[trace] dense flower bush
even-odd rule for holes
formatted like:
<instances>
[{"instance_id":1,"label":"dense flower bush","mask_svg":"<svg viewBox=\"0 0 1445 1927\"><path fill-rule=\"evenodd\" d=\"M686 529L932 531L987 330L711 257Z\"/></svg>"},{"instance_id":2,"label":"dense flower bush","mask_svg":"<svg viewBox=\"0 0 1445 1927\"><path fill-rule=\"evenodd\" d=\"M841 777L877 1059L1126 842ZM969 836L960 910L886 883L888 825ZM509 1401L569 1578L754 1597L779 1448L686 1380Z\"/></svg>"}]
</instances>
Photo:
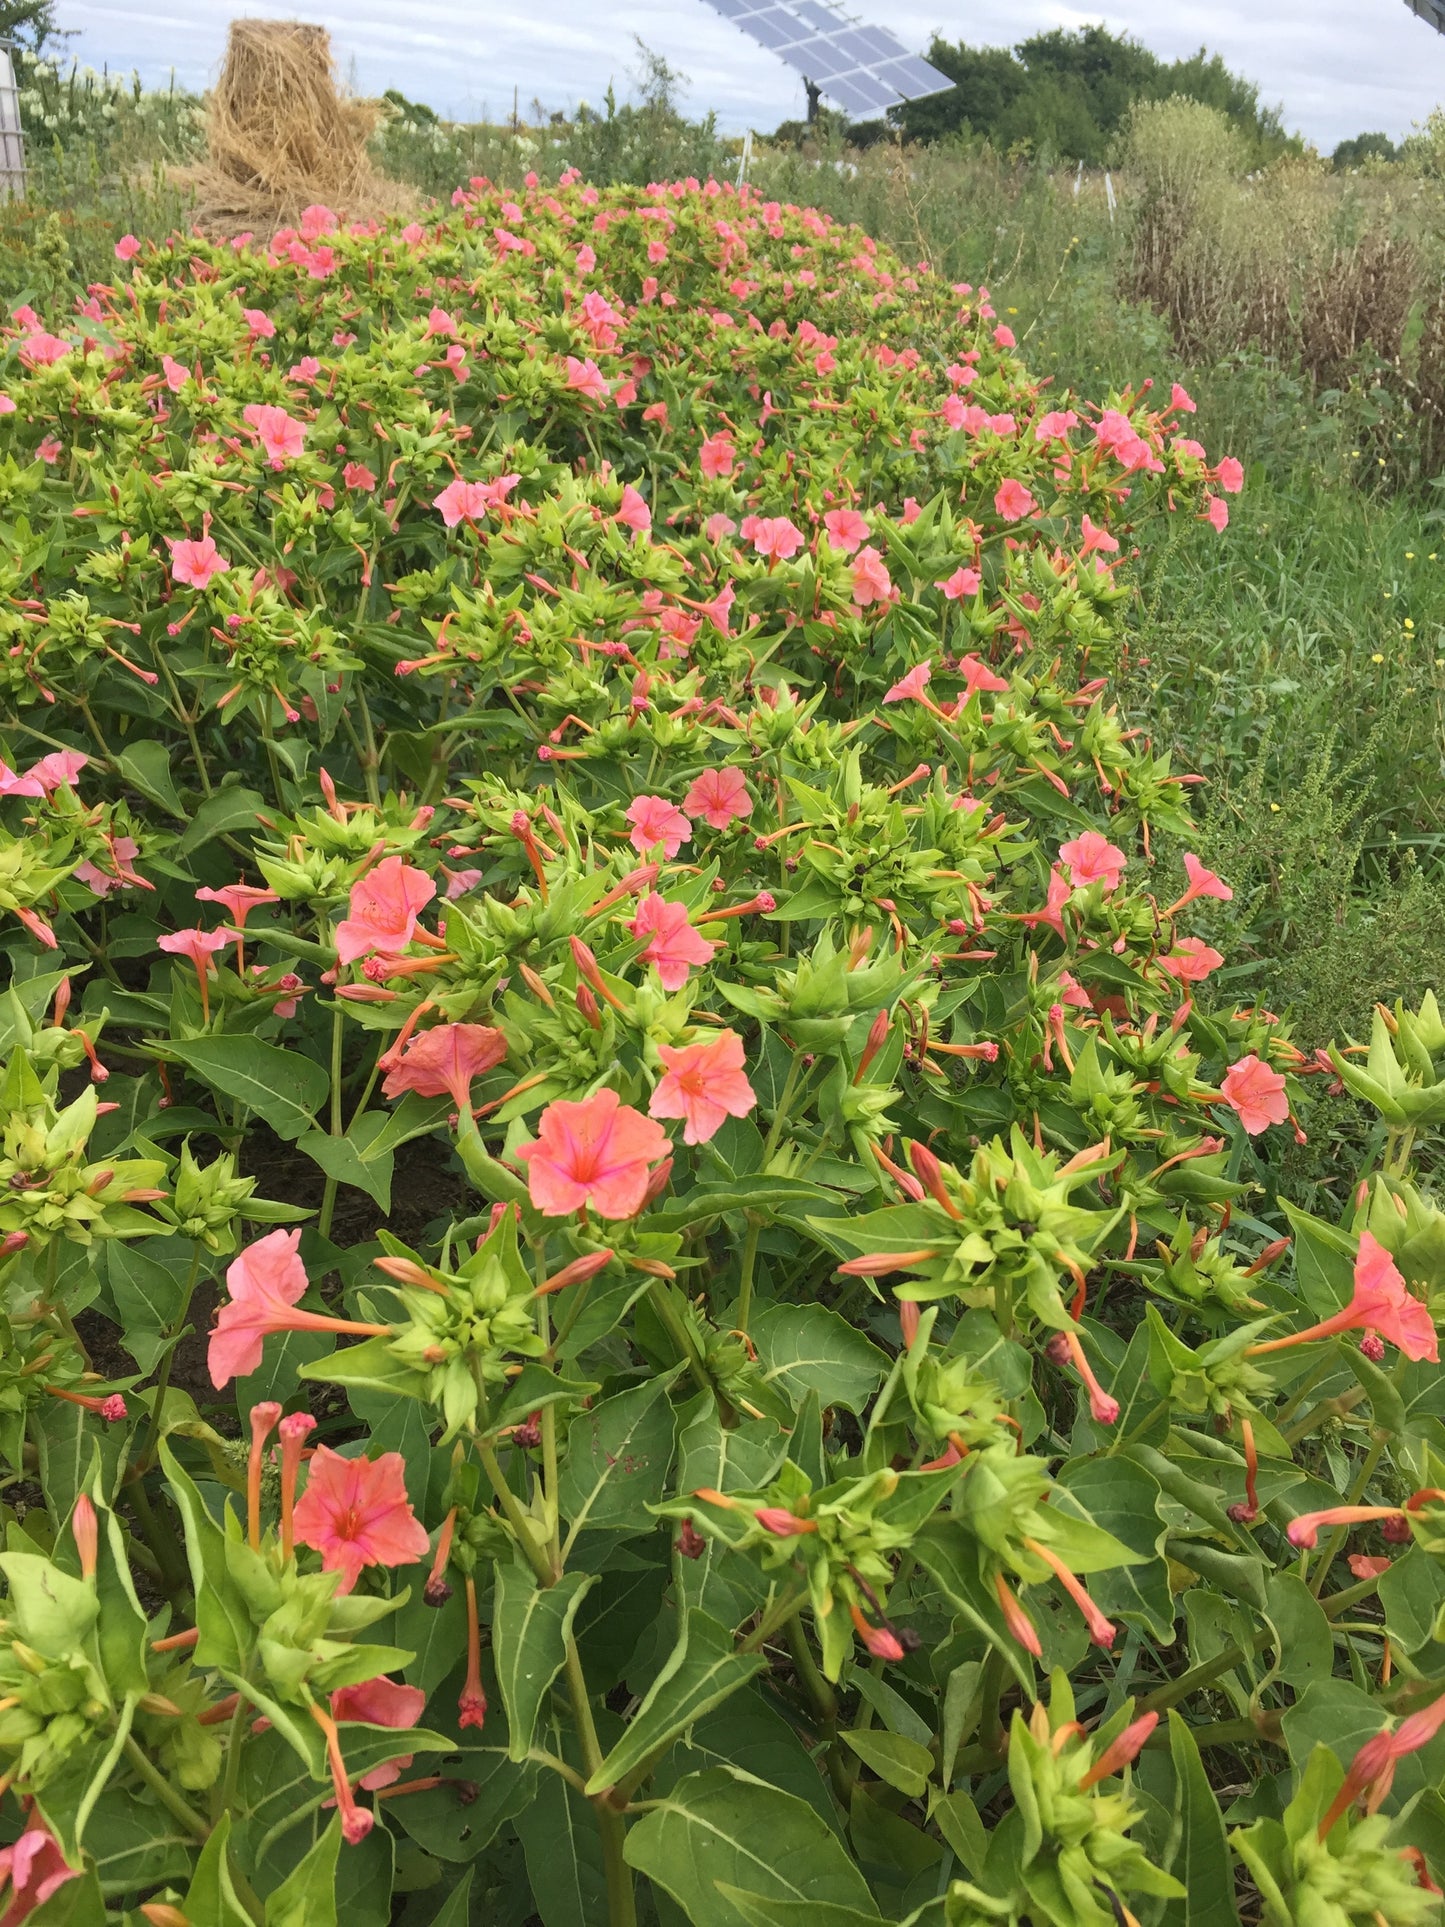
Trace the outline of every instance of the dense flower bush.
<instances>
[{"instance_id":1,"label":"dense flower bush","mask_svg":"<svg viewBox=\"0 0 1445 1927\"><path fill-rule=\"evenodd\" d=\"M1032 382L984 290L946 286L813 213L693 182L602 195L571 180L510 202L475 180L450 214L395 231L342 231L324 208L269 244L131 243L75 315L16 312L0 387L0 562L6 586L0 899L6 948L0 1448L8 1472L0 1730L11 1920L663 1923L1228 1923L1246 1917L1307 1927L1434 1920L1445 1859L1441 1399L1431 1298L1445 1288L1445 1220L1411 1178L1414 1145L1445 1116L1445 1029L1434 1003L1380 1014L1368 1052L1305 1058L1269 1012L1210 998L1209 906L1231 889L1187 851L1189 784L1111 702L1136 550L1171 512L1224 523L1241 472L1192 440L1185 392L1085 404ZM1313 1076L1344 1084L1380 1114L1379 1156L1334 1223L1253 1215Z\"/></svg>"}]
</instances>

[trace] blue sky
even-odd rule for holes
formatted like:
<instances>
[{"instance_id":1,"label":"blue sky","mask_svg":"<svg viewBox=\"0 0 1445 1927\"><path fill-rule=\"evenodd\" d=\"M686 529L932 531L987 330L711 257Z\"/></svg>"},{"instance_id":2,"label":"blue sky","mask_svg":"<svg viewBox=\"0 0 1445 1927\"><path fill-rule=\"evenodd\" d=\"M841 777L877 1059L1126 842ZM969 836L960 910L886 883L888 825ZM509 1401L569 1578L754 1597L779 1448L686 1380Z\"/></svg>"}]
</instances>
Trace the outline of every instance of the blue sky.
<instances>
[{"instance_id":1,"label":"blue sky","mask_svg":"<svg viewBox=\"0 0 1445 1927\"><path fill-rule=\"evenodd\" d=\"M689 106L715 109L725 130L766 129L801 109L802 89L781 62L755 48L700 0L533 0L526 6L486 0L148 0L58 0L58 21L75 34L70 46L85 62L140 71L147 81L163 80L171 67L188 86L203 86L220 59L228 19L237 11L316 21L329 27L341 66L363 93L395 86L455 117L510 113L515 85L524 113L535 95L549 110L600 99L610 78L626 94L637 34L690 76ZM886 25L922 52L935 29L973 44L1007 44L1045 27L1102 21L1171 58L1207 45L1259 84L1266 101L1283 103L1287 123L1327 150L1346 135L1378 128L1398 138L1445 99L1445 39L1410 14L1402 0L1123 0L1098 10L1055 0L922 0L851 0L852 11Z\"/></svg>"}]
</instances>

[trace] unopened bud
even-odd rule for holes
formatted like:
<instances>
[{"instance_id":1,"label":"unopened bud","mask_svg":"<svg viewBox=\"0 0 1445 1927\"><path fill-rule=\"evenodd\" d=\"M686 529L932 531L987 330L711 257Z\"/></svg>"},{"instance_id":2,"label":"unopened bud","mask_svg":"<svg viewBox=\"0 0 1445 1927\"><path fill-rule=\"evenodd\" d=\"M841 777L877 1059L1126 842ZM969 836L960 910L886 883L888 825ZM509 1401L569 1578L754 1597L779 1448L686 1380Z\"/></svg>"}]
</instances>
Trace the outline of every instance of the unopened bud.
<instances>
[{"instance_id":1,"label":"unopened bud","mask_svg":"<svg viewBox=\"0 0 1445 1927\"><path fill-rule=\"evenodd\" d=\"M691 1560L697 1560L707 1548L707 1542L689 1519L683 1519L676 1543L676 1549L680 1555Z\"/></svg>"},{"instance_id":2,"label":"unopened bud","mask_svg":"<svg viewBox=\"0 0 1445 1927\"><path fill-rule=\"evenodd\" d=\"M1141 1716L1125 1728L1105 1750L1079 1783L1079 1791L1086 1791L1101 1780L1115 1774L1135 1759L1158 1724L1159 1716L1158 1712L1149 1712Z\"/></svg>"},{"instance_id":3,"label":"unopened bud","mask_svg":"<svg viewBox=\"0 0 1445 1927\"><path fill-rule=\"evenodd\" d=\"M584 981L577 985L575 995L577 1008L585 1020L594 1031L600 1031L602 1027L599 1005L591 990Z\"/></svg>"}]
</instances>

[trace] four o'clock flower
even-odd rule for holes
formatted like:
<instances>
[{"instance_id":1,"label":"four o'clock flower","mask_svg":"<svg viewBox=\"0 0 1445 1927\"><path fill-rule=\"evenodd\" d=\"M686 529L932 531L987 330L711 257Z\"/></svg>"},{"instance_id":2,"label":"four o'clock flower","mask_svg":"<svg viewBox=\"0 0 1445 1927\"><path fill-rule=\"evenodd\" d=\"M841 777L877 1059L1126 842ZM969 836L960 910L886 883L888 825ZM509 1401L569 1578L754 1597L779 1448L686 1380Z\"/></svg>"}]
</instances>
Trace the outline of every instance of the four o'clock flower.
<instances>
[{"instance_id":1,"label":"four o'clock flower","mask_svg":"<svg viewBox=\"0 0 1445 1927\"><path fill-rule=\"evenodd\" d=\"M161 935L156 941L158 948L166 953L186 956L192 961L198 980L204 1022L209 1023L209 1000L208 973L213 968L212 961L217 952L226 947L235 939L235 932L227 928L210 931L194 928Z\"/></svg>"},{"instance_id":2,"label":"four o'clock flower","mask_svg":"<svg viewBox=\"0 0 1445 1927\"><path fill-rule=\"evenodd\" d=\"M582 359L568 354L566 358L566 386L568 390L595 402L605 400L610 391L609 385L595 361L590 357Z\"/></svg>"},{"instance_id":3,"label":"four o'clock flower","mask_svg":"<svg viewBox=\"0 0 1445 1927\"><path fill-rule=\"evenodd\" d=\"M226 557L220 554L212 537L208 533L199 539L168 539L171 555L171 572L174 583L205 590L214 576L227 571L230 565Z\"/></svg>"},{"instance_id":4,"label":"four o'clock flower","mask_svg":"<svg viewBox=\"0 0 1445 1927\"><path fill-rule=\"evenodd\" d=\"M644 855L661 844L665 858L672 859L683 844L690 840L692 826L689 819L664 796L644 795L633 799L624 815L632 826L629 840L638 852Z\"/></svg>"},{"instance_id":5,"label":"four o'clock flower","mask_svg":"<svg viewBox=\"0 0 1445 1927\"><path fill-rule=\"evenodd\" d=\"M1184 938L1178 943L1173 952L1159 957L1158 962L1161 968L1185 984L1203 981L1225 962L1222 954L1198 938Z\"/></svg>"},{"instance_id":6,"label":"four o'clock flower","mask_svg":"<svg viewBox=\"0 0 1445 1927\"><path fill-rule=\"evenodd\" d=\"M279 469L288 461L300 457L304 451L305 425L279 406L251 403L244 408L243 417L252 429L272 468Z\"/></svg>"},{"instance_id":7,"label":"four o'clock flower","mask_svg":"<svg viewBox=\"0 0 1445 1927\"><path fill-rule=\"evenodd\" d=\"M1128 861L1127 856L1099 832L1088 830L1060 848L1059 857L1068 867L1072 885L1075 889L1085 887L1097 881L1103 883L1106 894L1118 887Z\"/></svg>"},{"instance_id":8,"label":"four o'clock flower","mask_svg":"<svg viewBox=\"0 0 1445 1927\"><path fill-rule=\"evenodd\" d=\"M718 946L702 937L693 926L684 905L671 902L653 891L642 900L636 916L627 926L634 936L649 938L638 960L656 965L663 987L670 991L680 989L685 982L690 968L708 964Z\"/></svg>"},{"instance_id":9,"label":"four o'clock flower","mask_svg":"<svg viewBox=\"0 0 1445 1927\"><path fill-rule=\"evenodd\" d=\"M830 546L847 554L851 554L869 540L872 531L869 523L864 515L853 509L839 509L828 512L823 519Z\"/></svg>"},{"instance_id":10,"label":"four o'clock flower","mask_svg":"<svg viewBox=\"0 0 1445 1927\"><path fill-rule=\"evenodd\" d=\"M1389 1254L1368 1231L1363 1231L1354 1266L1354 1290L1350 1302L1334 1315L1298 1332L1250 1346L1247 1355L1257 1355L1324 1338L1346 1330L1371 1330L1398 1347L1409 1360L1439 1362L1437 1335L1428 1307L1408 1291L1405 1281Z\"/></svg>"},{"instance_id":11,"label":"four o'clock flower","mask_svg":"<svg viewBox=\"0 0 1445 1927\"><path fill-rule=\"evenodd\" d=\"M310 1282L299 1255L300 1231L276 1229L244 1249L230 1265L225 1276L230 1298L220 1309L209 1341L208 1362L213 1384L220 1389L234 1377L248 1376L260 1367L265 1337L273 1332L310 1330L368 1337L389 1332L389 1326L356 1322L297 1308Z\"/></svg>"},{"instance_id":12,"label":"four o'clock flower","mask_svg":"<svg viewBox=\"0 0 1445 1927\"><path fill-rule=\"evenodd\" d=\"M1018 480L1010 477L1002 483L995 493L994 506L1001 518L1007 522L1015 522L1033 513L1037 506L1035 499L1028 488Z\"/></svg>"},{"instance_id":13,"label":"four o'clock flower","mask_svg":"<svg viewBox=\"0 0 1445 1927\"><path fill-rule=\"evenodd\" d=\"M671 1151L668 1137L658 1124L622 1102L615 1091L606 1087L581 1102L555 1100L542 1112L536 1142L519 1147L515 1155L527 1165L531 1201L545 1216L565 1216L589 1206L604 1218L623 1219L635 1216L645 1202L653 1166Z\"/></svg>"},{"instance_id":14,"label":"four o'clock flower","mask_svg":"<svg viewBox=\"0 0 1445 1927\"><path fill-rule=\"evenodd\" d=\"M684 1144L693 1145L711 1140L728 1116L745 1117L755 1108L756 1095L745 1073L745 1055L742 1040L730 1029L705 1042L698 1042L678 1048L657 1047L666 1072L652 1093L648 1111L655 1118L684 1118Z\"/></svg>"},{"instance_id":15,"label":"four o'clock flower","mask_svg":"<svg viewBox=\"0 0 1445 1927\"><path fill-rule=\"evenodd\" d=\"M413 1512L405 1488L405 1462L399 1452L386 1452L374 1460L364 1457L346 1458L324 1445L317 1447L310 1461L306 1486L294 1509L295 1540L321 1553L323 1569L342 1574L341 1593L349 1593L366 1565L394 1566L415 1563L429 1551L429 1536Z\"/></svg>"},{"instance_id":16,"label":"four o'clock flower","mask_svg":"<svg viewBox=\"0 0 1445 1927\"><path fill-rule=\"evenodd\" d=\"M881 553L870 544L859 551L851 565L852 599L855 605L861 607L888 601L893 593L893 585Z\"/></svg>"},{"instance_id":17,"label":"four o'clock flower","mask_svg":"<svg viewBox=\"0 0 1445 1927\"><path fill-rule=\"evenodd\" d=\"M436 895L435 880L394 855L383 859L351 888L348 917L337 925L335 934L338 960L345 965L376 951L389 957L402 953L414 939L419 911Z\"/></svg>"},{"instance_id":18,"label":"four o'clock flower","mask_svg":"<svg viewBox=\"0 0 1445 1927\"><path fill-rule=\"evenodd\" d=\"M1220 1082L1224 1101L1235 1111L1248 1135L1258 1135L1271 1126L1285 1122L1290 1114L1284 1077L1272 1069L1253 1053L1235 1062Z\"/></svg>"},{"instance_id":19,"label":"four o'clock flower","mask_svg":"<svg viewBox=\"0 0 1445 1927\"><path fill-rule=\"evenodd\" d=\"M442 1023L414 1037L387 1069L382 1093L391 1100L410 1090L426 1098L451 1094L459 1112L471 1113L471 1086L474 1080L501 1063L507 1054L507 1042L501 1031L489 1026L467 1023Z\"/></svg>"},{"instance_id":20,"label":"four o'clock flower","mask_svg":"<svg viewBox=\"0 0 1445 1927\"><path fill-rule=\"evenodd\" d=\"M732 821L748 816L753 808L753 800L741 771L733 766L726 766L705 770L693 781L686 794L683 806L689 817L707 822L713 829L724 830Z\"/></svg>"},{"instance_id":21,"label":"four o'clock flower","mask_svg":"<svg viewBox=\"0 0 1445 1927\"><path fill-rule=\"evenodd\" d=\"M1210 870L1192 853L1185 853L1183 860L1188 884L1184 893L1160 914L1172 917L1188 904L1201 897L1209 897L1224 901L1232 900L1234 892L1218 875Z\"/></svg>"}]
</instances>

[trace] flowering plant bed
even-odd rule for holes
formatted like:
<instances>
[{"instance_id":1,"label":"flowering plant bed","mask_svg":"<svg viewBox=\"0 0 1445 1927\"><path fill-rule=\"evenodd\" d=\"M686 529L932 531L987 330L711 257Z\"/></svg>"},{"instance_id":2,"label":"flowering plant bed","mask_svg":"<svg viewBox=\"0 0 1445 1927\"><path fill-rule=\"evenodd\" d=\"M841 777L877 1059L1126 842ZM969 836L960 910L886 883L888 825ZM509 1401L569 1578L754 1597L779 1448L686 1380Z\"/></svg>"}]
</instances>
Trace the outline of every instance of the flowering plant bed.
<instances>
[{"instance_id":1,"label":"flowering plant bed","mask_svg":"<svg viewBox=\"0 0 1445 1927\"><path fill-rule=\"evenodd\" d=\"M1211 993L1210 905L1231 891L1189 851L1189 785L1112 700L1138 550L1173 512L1224 524L1242 473L1191 439L1184 391L1087 405L1034 383L983 290L947 286L811 212L692 182L601 194L567 178L510 203L478 180L428 224L343 232L324 208L269 245L119 244L120 273L71 316L14 316L0 402L5 629L0 901L7 953L0 1444L8 1485L0 1709L11 1920L226 1923L837 1924L1380 1923L1434 1920L1445 1862L1441 1402L1431 1297L1445 1287L1441 1213L1411 1178L1416 1146L1445 1116L1445 1029L1434 1001L1379 1014L1368 1050L1305 1057L1272 1014ZM1342 1082L1381 1118L1377 1157L1334 1224L1278 1201L1274 1161L1316 1076Z\"/></svg>"}]
</instances>

